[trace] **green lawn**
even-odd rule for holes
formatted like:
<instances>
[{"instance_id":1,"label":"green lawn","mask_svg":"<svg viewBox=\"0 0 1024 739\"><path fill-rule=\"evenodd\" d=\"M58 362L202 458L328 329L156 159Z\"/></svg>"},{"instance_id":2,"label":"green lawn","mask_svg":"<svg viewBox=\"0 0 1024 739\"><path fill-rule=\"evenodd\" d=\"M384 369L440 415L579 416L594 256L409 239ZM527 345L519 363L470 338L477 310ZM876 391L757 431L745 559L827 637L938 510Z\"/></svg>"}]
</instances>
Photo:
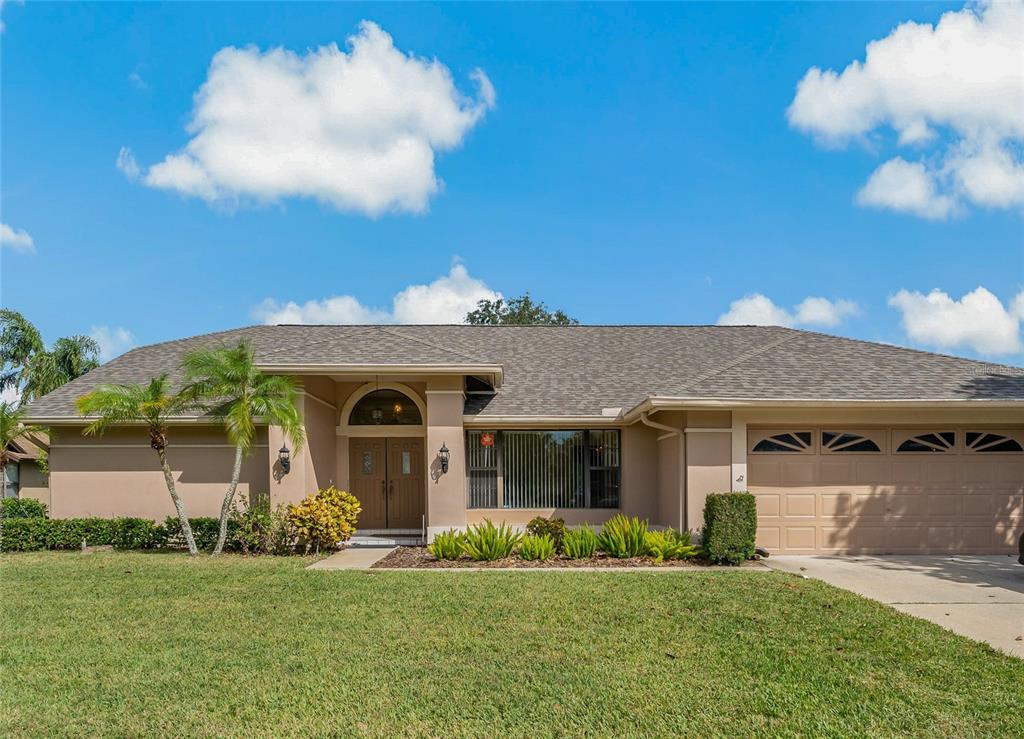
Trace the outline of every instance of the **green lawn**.
<instances>
[{"instance_id":1,"label":"green lawn","mask_svg":"<svg viewBox=\"0 0 1024 739\"><path fill-rule=\"evenodd\" d=\"M44 553L0 556L0 736L79 736L226 735L258 736L377 735L766 735L1024 735L1024 663L843 591L778 573L742 572L610 573L574 572L308 572L299 558L189 560L181 555Z\"/></svg>"}]
</instances>

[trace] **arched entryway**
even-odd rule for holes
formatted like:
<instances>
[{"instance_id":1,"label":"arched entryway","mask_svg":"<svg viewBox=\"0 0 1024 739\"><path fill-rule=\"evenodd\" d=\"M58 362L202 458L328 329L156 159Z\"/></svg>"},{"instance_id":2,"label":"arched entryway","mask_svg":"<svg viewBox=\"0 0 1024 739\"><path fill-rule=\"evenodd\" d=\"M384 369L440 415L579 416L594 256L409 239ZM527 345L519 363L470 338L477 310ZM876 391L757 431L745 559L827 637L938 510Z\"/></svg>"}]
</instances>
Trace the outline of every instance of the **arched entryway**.
<instances>
[{"instance_id":1,"label":"arched entryway","mask_svg":"<svg viewBox=\"0 0 1024 739\"><path fill-rule=\"evenodd\" d=\"M424 409L410 389L393 385L361 388L343 409L341 421L349 436L349 471L351 492L361 503L363 510L359 520L359 528L363 530L421 530L425 508L426 482Z\"/></svg>"}]
</instances>

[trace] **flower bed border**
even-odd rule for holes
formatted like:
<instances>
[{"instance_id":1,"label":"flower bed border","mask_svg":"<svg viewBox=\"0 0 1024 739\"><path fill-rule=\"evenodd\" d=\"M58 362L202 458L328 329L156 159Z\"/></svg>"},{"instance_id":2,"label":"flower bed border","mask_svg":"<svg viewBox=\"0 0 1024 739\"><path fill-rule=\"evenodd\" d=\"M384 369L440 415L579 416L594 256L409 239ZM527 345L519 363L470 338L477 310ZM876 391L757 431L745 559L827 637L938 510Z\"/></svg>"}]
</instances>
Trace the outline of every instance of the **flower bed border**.
<instances>
[{"instance_id":1,"label":"flower bed border","mask_svg":"<svg viewBox=\"0 0 1024 739\"><path fill-rule=\"evenodd\" d=\"M601 554L587 559L571 560L559 555L552 559L544 561L526 561L514 556L494 561L474 561L464 557L454 561L434 559L424 547L398 547L370 567L374 570L401 571L469 571L522 570L567 571L573 570L618 571L642 570L653 571L704 571L712 569L768 569L759 562L752 560L737 567L716 565L697 559L674 560L657 563L650 557L642 557L627 559L617 559Z\"/></svg>"}]
</instances>

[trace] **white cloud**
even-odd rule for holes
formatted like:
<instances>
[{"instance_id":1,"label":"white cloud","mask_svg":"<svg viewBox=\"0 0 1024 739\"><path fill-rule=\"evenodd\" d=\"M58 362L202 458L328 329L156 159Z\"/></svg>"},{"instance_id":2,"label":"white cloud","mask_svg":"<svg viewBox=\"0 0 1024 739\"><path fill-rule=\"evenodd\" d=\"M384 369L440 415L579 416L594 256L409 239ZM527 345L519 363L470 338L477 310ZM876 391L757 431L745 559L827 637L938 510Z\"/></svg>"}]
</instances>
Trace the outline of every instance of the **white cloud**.
<instances>
[{"instance_id":1,"label":"white cloud","mask_svg":"<svg viewBox=\"0 0 1024 739\"><path fill-rule=\"evenodd\" d=\"M885 125L896 131L899 146L930 147L921 161L913 164L896 157L877 169L857 199L862 204L908 212L926 218L942 218L954 213L958 202L971 202L982 207L1009 208L1024 206L1024 170L1020 148L1024 141L1024 0L971 4L961 11L945 13L936 25L908 22L898 25L888 36L868 43L864 62L855 59L841 73L812 67L798 84L796 95L787 112L791 126L815 136L826 145L840 145L852 140L863 140Z\"/></svg>"},{"instance_id":2,"label":"white cloud","mask_svg":"<svg viewBox=\"0 0 1024 739\"><path fill-rule=\"evenodd\" d=\"M137 90L143 91L148 89L148 85L136 69L128 74L128 79Z\"/></svg>"},{"instance_id":3,"label":"white cloud","mask_svg":"<svg viewBox=\"0 0 1024 739\"><path fill-rule=\"evenodd\" d=\"M896 157L881 165L872 175L857 195L857 200L860 204L913 213L924 218L939 220L947 217L955 210L955 203L952 197L937 192L934 179L921 162L909 162L900 157Z\"/></svg>"},{"instance_id":4,"label":"white cloud","mask_svg":"<svg viewBox=\"0 0 1024 739\"><path fill-rule=\"evenodd\" d=\"M957 300L937 288L926 295L915 291L901 290L890 298L889 304L902 313L902 324L910 340L943 349L966 347L981 354L994 356L1018 353L1024 351L1021 335L1021 323L1024 319L1024 289L1006 306L990 291L980 286Z\"/></svg>"},{"instance_id":5,"label":"white cloud","mask_svg":"<svg viewBox=\"0 0 1024 739\"><path fill-rule=\"evenodd\" d=\"M761 293L754 293L732 302L729 311L719 317L718 325L774 325L790 327L800 325L830 327L835 327L848 317L859 315L859 308L855 302L843 299L832 301L822 297L807 297L791 311L777 305L770 299Z\"/></svg>"},{"instance_id":6,"label":"white cloud","mask_svg":"<svg viewBox=\"0 0 1024 739\"><path fill-rule=\"evenodd\" d=\"M130 148L126 147L121 147L116 160L116 166L129 180L134 181L138 179L140 175L140 168Z\"/></svg>"},{"instance_id":7,"label":"white cloud","mask_svg":"<svg viewBox=\"0 0 1024 739\"><path fill-rule=\"evenodd\" d=\"M0 223L0 246L7 247L15 251L26 253L31 253L35 251L34 242L31 236L24 230L16 230L5 223Z\"/></svg>"},{"instance_id":8,"label":"white cloud","mask_svg":"<svg viewBox=\"0 0 1024 739\"><path fill-rule=\"evenodd\" d=\"M268 298L252 311L253 317L267 324L291 323L296 324L386 324L390 323L409 324L455 324L463 322L466 314L475 309L480 300L497 300L502 294L492 290L481 280L471 277L463 264L454 264L448 275L439 278L427 285L410 285L395 295L390 310L365 306L352 296L336 296L320 300L311 300L301 304L289 301L283 304Z\"/></svg>"},{"instance_id":9,"label":"white cloud","mask_svg":"<svg viewBox=\"0 0 1024 739\"><path fill-rule=\"evenodd\" d=\"M135 346L135 337L131 332L121 327L112 328L107 326L92 326L90 336L100 345L100 358L102 362L106 362L122 354Z\"/></svg>"},{"instance_id":10,"label":"white cloud","mask_svg":"<svg viewBox=\"0 0 1024 739\"><path fill-rule=\"evenodd\" d=\"M422 212L442 185L434 171L435 154L456 148L496 101L494 87L481 69L470 74L478 89L473 99L457 90L449 70L439 60L422 58L397 50L390 36L374 23L364 21L348 40L349 52L333 44L299 54L279 47L262 52L254 47L221 49L212 59L207 79L197 93L189 131L192 137L184 148L145 170L142 180L149 186L173 190L215 203L270 202L289 197L310 197L335 207L375 216L388 211Z\"/></svg>"}]
</instances>

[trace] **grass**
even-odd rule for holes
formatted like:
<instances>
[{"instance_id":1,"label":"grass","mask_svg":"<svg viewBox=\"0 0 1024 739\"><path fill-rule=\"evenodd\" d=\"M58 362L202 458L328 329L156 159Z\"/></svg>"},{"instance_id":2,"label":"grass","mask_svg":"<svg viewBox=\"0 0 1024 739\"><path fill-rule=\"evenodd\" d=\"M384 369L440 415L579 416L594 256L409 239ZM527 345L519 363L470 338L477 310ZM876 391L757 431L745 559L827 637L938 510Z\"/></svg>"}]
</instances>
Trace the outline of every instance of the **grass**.
<instances>
[{"instance_id":1,"label":"grass","mask_svg":"<svg viewBox=\"0 0 1024 739\"><path fill-rule=\"evenodd\" d=\"M317 572L297 558L186 558L180 555L43 553L0 556L0 736L204 735L272 736L643 735L919 735L923 736L1024 735L1024 663L844 591L778 573L744 572L609 573Z\"/></svg>"}]
</instances>

